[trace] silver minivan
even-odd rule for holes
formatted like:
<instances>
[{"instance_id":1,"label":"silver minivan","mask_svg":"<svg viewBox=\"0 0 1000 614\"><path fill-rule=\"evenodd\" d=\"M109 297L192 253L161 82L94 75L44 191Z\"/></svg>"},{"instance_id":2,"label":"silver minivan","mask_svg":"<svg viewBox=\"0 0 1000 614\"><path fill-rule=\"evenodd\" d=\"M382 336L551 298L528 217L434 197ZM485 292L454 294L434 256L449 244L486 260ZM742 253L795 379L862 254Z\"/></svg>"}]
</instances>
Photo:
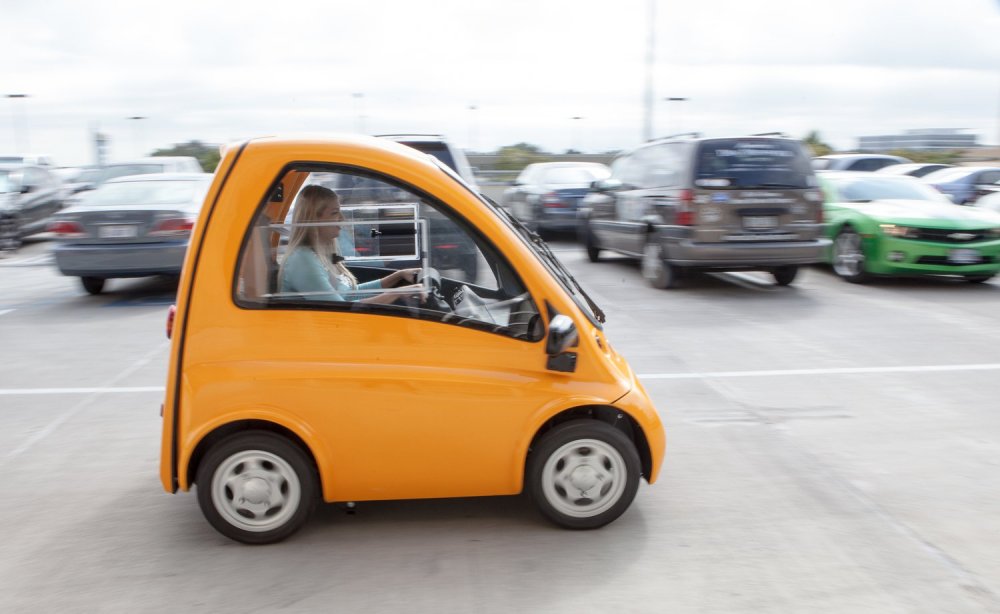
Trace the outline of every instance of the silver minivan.
<instances>
[{"instance_id":1,"label":"silver minivan","mask_svg":"<svg viewBox=\"0 0 1000 614\"><path fill-rule=\"evenodd\" d=\"M793 283L800 265L821 262L830 241L823 237L823 200L805 146L791 138L759 135L724 138L703 138L693 133L651 141L614 159L611 178L594 182L582 205L583 237L590 260L597 262L603 249L642 259L642 273L653 287L674 288L686 272L694 269L712 271L761 270L770 272L779 286Z\"/></svg>"}]
</instances>

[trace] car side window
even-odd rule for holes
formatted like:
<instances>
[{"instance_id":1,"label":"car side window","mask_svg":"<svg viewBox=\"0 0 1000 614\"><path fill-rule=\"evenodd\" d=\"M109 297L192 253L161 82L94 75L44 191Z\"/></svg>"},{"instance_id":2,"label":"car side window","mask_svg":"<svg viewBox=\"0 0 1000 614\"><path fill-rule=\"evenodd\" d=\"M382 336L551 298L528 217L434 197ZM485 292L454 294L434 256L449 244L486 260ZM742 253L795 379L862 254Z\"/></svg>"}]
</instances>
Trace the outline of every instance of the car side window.
<instances>
[{"instance_id":1,"label":"car side window","mask_svg":"<svg viewBox=\"0 0 1000 614\"><path fill-rule=\"evenodd\" d=\"M642 182L644 187L667 187L677 185L679 175L677 167L680 162L675 149L669 143L646 148L645 155L646 162L644 166L645 171Z\"/></svg>"},{"instance_id":2,"label":"car side window","mask_svg":"<svg viewBox=\"0 0 1000 614\"><path fill-rule=\"evenodd\" d=\"M614 172L615 179L618 179L626 186L634 188L642 187L642 183L644 171L639 156L639 151L620 159L615 163Z\"/></svg>"},{"instance_id":3,"label":"car side window","mask_svg":"<svg viewBox=\"0 0 1000 614\"><path fill-rule=\"evenodd\" d=\"M312 166L289 169L278 178L247 230L235 280L236 303L247 308L347 311L428 319L533 341L541 338L542 326L538 309L522 282L498 249L445 206L388 179L351 169Z\"/></svg>"}]
</instances>

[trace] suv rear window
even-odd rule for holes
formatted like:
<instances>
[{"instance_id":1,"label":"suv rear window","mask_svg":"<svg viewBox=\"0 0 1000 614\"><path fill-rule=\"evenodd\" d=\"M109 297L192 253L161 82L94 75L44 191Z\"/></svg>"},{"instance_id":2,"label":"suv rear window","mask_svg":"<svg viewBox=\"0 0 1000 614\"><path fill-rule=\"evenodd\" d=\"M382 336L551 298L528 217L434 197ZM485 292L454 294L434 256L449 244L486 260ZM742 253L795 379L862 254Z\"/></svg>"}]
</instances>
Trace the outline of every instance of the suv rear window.
<instances>
[{"instance_id":1,"label":"suv rear window","mask_svg":"<svg viewBox=\"0 0 1000 614\"><path fill-rule=\"evenodd\" d=\"M769 188L774 189L788 188L801 189L812 187L812 168L809 159L796 142L766 139L721 139L701 142L697 151L695 174L695 185L700 188L741 189Z\"/></svg>"},{"instance_id":2,"label":"suv rear window","mask_svg":"<svg viewBox=\"0 0 1000 614\"><path fill-rule=\"evenodd\" d=\"M457 170L456 163L448 149L444 143L428 142L416 142L400 141L401 143L417 149L423 153L431 155L450 168Z\"/></svg>"}]
</instances>

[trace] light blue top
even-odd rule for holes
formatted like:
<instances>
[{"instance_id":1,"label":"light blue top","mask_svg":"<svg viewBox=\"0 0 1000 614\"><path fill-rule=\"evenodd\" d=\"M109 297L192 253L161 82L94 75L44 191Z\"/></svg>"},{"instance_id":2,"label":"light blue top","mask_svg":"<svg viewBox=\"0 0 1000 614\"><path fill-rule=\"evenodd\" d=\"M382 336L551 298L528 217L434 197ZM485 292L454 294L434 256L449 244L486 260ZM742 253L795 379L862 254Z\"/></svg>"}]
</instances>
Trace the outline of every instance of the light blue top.
<instances>
[{"instance_id":1,"label":"light blue top","mask_svg":"<svg viewBox=\"0 0 1000 614\"><path fill-rule=\"evenodd\" d=\"M311 300L338 301L357 301L365 296L353 291L357 290L382 289L381 280L376 280L359 284L355 287L346 275L332 276L328 269L324 267L318 255L310 247L300 246L286 257L279 285L282 293L323 293L321 294L307 294L302 297Z\"/></svg>"}]
</instances>

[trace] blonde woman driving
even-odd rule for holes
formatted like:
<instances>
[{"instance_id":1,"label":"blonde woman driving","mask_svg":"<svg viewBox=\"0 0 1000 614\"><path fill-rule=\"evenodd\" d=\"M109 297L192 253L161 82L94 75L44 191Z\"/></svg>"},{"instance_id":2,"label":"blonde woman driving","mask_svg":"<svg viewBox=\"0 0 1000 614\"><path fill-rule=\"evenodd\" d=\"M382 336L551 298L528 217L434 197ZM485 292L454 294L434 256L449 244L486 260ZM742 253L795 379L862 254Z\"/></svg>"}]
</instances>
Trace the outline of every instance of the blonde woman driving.
<instances>
[{"instance_id":1,"label":"blonde woman driving","mask_svg":"<svg viewBox=\"0 0 1000 614\"><path fill-rule=\"evenodd\" d=\"M343 263L338 243L341 227L337 223L345 220L340 210L340 202L336 193L322 186L311 185L304 188L297 198L286 256L279 270L279 284L281 293L300 293L307 299L390 304L403 297L418 296L425 299L426 294L422 285L416 283L419 268L402 269L380 279L359 284L355 277ZM373 290L394 288L396 291L364 296L358 290Z\"/></svg>"}]
</instances>

